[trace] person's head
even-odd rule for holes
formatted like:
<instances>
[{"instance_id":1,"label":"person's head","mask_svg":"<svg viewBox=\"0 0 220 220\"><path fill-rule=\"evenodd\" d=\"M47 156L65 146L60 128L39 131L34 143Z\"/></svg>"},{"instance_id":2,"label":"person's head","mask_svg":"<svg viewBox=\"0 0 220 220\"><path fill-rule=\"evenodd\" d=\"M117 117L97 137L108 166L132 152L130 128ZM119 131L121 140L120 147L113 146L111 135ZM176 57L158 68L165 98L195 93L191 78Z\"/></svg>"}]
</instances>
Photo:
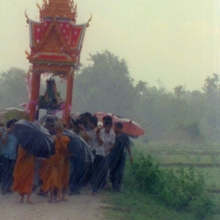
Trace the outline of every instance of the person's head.
<instances>
[{"instance_id":1,"label":"person's head","mask_svg":"<svg viewBox=\"0 0 220 220\"><path fill-rule=\"evenodd\" d=\"M90 112L86 112L80 115L80 119L83 121L84 125L87 125L89 121L89 118L93 116L92 115Z\"/></svg>"},{"instance_id":2,"label":"person's head","mask_svg":"<svg viewBox=\"0 0 220 220\"><path fill-rule=\"evenodd\" d=\"M15 119L11 119L13 120L9 120L6 125L7 129L13 130L14 128L14 124L18 121Z\"/></svg>"},{"instance_id":3,"label":"person's head","mask_svg":"<svg viewBox=\"0 0 220 220\"><path fill-rule=\"evenodd\" d=\"M88 124L91 129L93 129L97 127L98 123L98 118L95 116L91 116L88 121Z\"/></svg>"},{"instance_id":4,"label":"person's head","mask_svg":"<svg viewBox=\"0 0 220 220\"><path fill-rule=\"evenodd\" d=\"M106 122L112 122L112 117L107 115L108 116L105 116L102 118L103 122L104 125L105 123Z\"/></svg>"},{"instance_id":5,"label":"person's head","mask_svg":"<svg viewBox=\"0 0 220 220\"><path fill-rule=\"evenodd\" d=\"M109 133L112 128L112 124L113 126L112 121L113 120L105 120L103 126L106 133Z\"/></svg>"},{"instance_id":6,"label":"person's head","mask_svg":"<svg viewBox=\"0 0 220 220\"><path fill-rule=\"evenodd\" d=\"M80 126L83 126L83 124L82 120L78 119L77 118L74 122L73 120L73 128L74 132L79 133L81 129Z\"/></svg>"},{"instance_id":7,"label":"person's head","mask_svg":"<svg viewBox=\"0 0 220 220\"><path fill-rule=\"evenodd\" d=\"M123 126L124 125L120 122L116 122L114 125L114 130L117 135L119 133L122 132Z\"/></svg>"},{"instance_id":8,"label":"person's head","mask_svg":"<svg viewBox=\"0 0 220 220\"><path fill-rule=\"evenodd\" d=\"M48 130L50 134L54 134L55 132L55 125L57 120L56 117L52 116L47 116L45 122L44 121L44 126L47 130L48 128Z\"/></svg>"},{"instance_id":9,"label":"person's head","mask_svg":"<svg viewBox=\"0 0 220 220\"><path fill-rule=\"evenodd\" d=\"M50 115L46 117L45 121L45 125L48 126L55 127L55 126L57 119L56 117L52 116L50 116Z\"/></svg>"},{"instance_id":10,"label":"person's head","mask_svg":"<svg viewBox=\"0 0 220 220\"><path fill-rule=\"evenodd\" d=\"M56 136L58 134L62 134L63 132L63 130L64 128L62 123L56 123L55 126L55 130Z\"/></svg>"}]
</instances>

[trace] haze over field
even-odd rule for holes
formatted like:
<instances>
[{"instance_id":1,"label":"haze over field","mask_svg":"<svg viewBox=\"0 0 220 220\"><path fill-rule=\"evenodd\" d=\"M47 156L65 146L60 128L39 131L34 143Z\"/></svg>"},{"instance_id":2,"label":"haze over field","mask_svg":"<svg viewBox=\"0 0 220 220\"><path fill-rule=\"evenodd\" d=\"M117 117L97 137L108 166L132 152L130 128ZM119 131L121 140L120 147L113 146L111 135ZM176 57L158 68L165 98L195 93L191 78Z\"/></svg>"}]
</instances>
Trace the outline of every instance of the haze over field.
<instances>
[{"instance_id":1,"label":"haze over field","mask_svg":"<svg viewBox=\"0 0 220 220\"><path fill-rule=\"evenodd\" d=\"M158 85L158 80L163 83L166 89L170 90L179 85L186 85L186 88L190 90L199 89L203 86L205 78L213 73L220 73L220 2L217 0L168 0L164 1L158 0L115 0L107 1L93 0L92 2L88 0L80 0L75 2L78 6L78 16L77 23L82 23L87 22L90 16L90 11L93 15L93 19L90 26L87 30L81 57L81 63L84 65L88 64L88 54L99 52L106 49L126 60L131 76L137 80L145 81L152 85ZM14 66L27 70L29 66L24 50L29 49L29 35L27 26L25 20L24 12L27 8L27 13L30 19L39 21L38 17L39 13L35 3L42 5L42 0L24 0L20 1L4 0L0 0L0 37L1 41L0 60L1 71L5 71Z\"/></svg>"}]
</instances>

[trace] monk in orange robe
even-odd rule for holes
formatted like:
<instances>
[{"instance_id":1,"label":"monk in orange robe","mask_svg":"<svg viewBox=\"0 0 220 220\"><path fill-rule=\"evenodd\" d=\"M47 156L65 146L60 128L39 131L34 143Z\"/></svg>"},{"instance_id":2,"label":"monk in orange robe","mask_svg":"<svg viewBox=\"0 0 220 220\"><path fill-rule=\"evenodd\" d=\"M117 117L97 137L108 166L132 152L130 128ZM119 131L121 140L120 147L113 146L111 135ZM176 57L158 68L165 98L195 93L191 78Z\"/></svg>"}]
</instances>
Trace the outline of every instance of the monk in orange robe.
<instances>
[{"instance_id":1,"label":"monk in orange robe","mask_svg":"<svg viewBox=\"0 0 220 220\"><path fill-rule=\"evenodd\" d=\"M69 186L69 182L70 168L70 164L69 159L70 155L67 149L66 149L63 156L64 160L62 175L61 179L61 183L62 187L61 190L62 194L61 201L67 201L65 197L66 193L67 190Z\"/></svg>"},{"instance_id":2,"label":"monk in orange robe","mask_svg":"<svg viewBox=\"0 0 220 220\"><path fill-rule=\"evenodd\" d=\"M63 128L62 124L57 124L55 128L56 132L56 134L54 138L55 146L55 154L50 157L49 159L44 161L44 165L41 167L43 168L40 172L41 179L43 180L43 184L41 188L45 192L49 190L50 192L50 197L49 202L58 202L61 198L61 200L65 200L65 193L68 186L63 187L64 183L68 177L69 176L68 167L68 163L66 162L67 148L68 145L70 141L68 137L67 137L63 135L62 136ZM62 191L62 197L60 196ZM66 169L67 166L67 171Z\"/></svg>"},{"instance_id":3,"label":"monk in orange robe","mask_svg":"<svg viewBox=\"0 0 220 220\"><path fill-rule=\"evenodd\" d=\"M34 160L34 156L33 156L29 154L19 146L18 151L18 157L16 161L16 165L15 166L13 175L14 179L13 186L13 191L17 191L21 197L20 202L21 203L25 202L24 201L24 196L27 195L27 200L25 201L29 204L33 204L32 203L30 199L33 187L34 173L34 168L35 164Z\"/></svg>"}]
</instances>

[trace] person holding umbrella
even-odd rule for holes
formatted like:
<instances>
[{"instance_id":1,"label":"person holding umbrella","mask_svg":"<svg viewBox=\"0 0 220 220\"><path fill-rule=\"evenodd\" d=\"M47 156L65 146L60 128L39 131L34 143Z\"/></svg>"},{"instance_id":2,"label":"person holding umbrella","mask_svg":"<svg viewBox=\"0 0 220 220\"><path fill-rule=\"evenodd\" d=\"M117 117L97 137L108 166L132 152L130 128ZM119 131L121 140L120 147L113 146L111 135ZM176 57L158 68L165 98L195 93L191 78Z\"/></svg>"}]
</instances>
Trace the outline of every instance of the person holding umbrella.
<instances>
[{"instance_id":1,"label":"person holding umbrella","mask_svg":"<svg viewBox=\"0 0 220 220\"><path fill-rule=\"evenodd\" d=\"M90 163L89 163L85 161L81 159L83 158L78 157L78 155L73 154L70 158L70 172L69 187L70 191L69 195L73 195L80 194L80 191L79 191L83 184L83 183L87 169ZM73 121L73 130L75 133L77 135L83 139L83 140L88 141L89 139L89 137L86 131L82 121L79 119L75 119L77 120Z\"/></svg>"},{"instance_id":2,"label":"person holding umbrella","mask_svg":"<svg viewBox=\"0 0 220 220\"><path fill-rule=\"evenodd\" d=\"M13 190L18 192L21 196L20 203L24 202L24 196L27 195L27 203L31 204L32 203L30 199L33 187L35 162L33 158L49 158L54 152L54 143L52 138L47 129L46 129L36 122L32 122L24 120L20 120L14 124L13 134L17 139L20 146L18 150L18 159L17 159L14 171L14 177Z\"/></svg>"},{"instance_id":3,"label":"person holding umbrella","mask_svg":"<svg viewBox=\"0 0 220 220\"><path fill-rule=\"evenodd\" d=\"M27 195L27 197L26 202L29 204L33 204L31 200L30 199L32 193L34 177L34 171L35 165L34 156L33 156L29 154L19 146L18 151L18 157L16 161L14 172L13 174L14 178L13 187L13 191L17 191L21 197L19 204L24 202L24 196Z\"/></svg>"},{"instance_id":4,"label":"person holding umbrella","mask_svg":"<svg viewBox=\"0 0 220 220\"><path fill-rule=\"evenodd\" d=\"M132 163L133 161L131 152L130 147L130 143L131 143L128 136L124 133L122 132L123 126L124 125L120 122L116 122L114 125L114 130L116 134L115 144L110 153L110 180L112 184L112 187L115 191L120 192L121 188L122 181L124 170L126 158L126 149L128 153L130 158L130 162Z\"/></svg>"},{"instance_id":5,"label":"person holding umbrella","mask_svg":"<svg viewBox=\"0 0 220 220\"><path fill-rule=\"evenodd\" d=\"M4 125L0 123L0 164L2 164L2 158L3 156L2 155L3 145L1 140L3 135L5 131L5 126ZM2 180L2 166L0 166L0 183Z\"/></svg>"},{"instance_id":6,"label":"person holding umbrella","mask_svg":"<svg viewBox=\"0 0 220 220\"><path fill-rule=\"evenodd\" d=\"M7 122L6 127L7 128L2 137L3 151L2 166L3 170L2 181L1 190L2 188L2 193L3 195L7 193L8 192L12 192L11 189L11 188L13 181L13 173L16 160L17 156L17 151L18 143L17 139L12 132L13 132L14 128L14 124L18 121L16 119L12 119Z\"/></svg>"},{"instance_id":7,"label":"person holding umbrella","mask_svg":"<svg viewBox=\"0 0 220 220\"><path fill-rule=\"evenodd\" d=\"M40 175L43 182L41 189L45 192L49 190L50 192L50 197L49 202L57 202L61 199L63 201L65 201L65 195L69 182L69 161L67 158L68 153L67 151L67 147L70 141L68 137L63 135L62 136L63 130L63 125L61 124L56 124L55 129L56 134L55 135L54 139L55 145L55 154L51 156L48 160L45 161L45 169L41 170L41 174Z\"/></svg>"}]
</instances>

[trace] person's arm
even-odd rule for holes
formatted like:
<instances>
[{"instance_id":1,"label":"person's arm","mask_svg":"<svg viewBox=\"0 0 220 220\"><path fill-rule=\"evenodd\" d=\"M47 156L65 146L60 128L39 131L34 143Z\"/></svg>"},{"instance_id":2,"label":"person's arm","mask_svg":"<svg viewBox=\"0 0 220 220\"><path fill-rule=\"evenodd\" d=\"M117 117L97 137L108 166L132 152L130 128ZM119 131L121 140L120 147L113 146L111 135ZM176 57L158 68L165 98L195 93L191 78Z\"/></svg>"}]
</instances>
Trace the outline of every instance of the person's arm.
<instances>
[{"instance_id":1,"label":"person's arm","mask_svg":"<svg viewBox=\"0 0 220 220\"><path fill-rule=\"evenodd\" d=\"M78 125L79 128L81 128L79 129L83 131L84 135L84 140L87 142L91 140L90 136L89 135L86 131L85 127L81 124Z\"/></svg>"},{"instance_id":2,"label":"person's arm","mask_svg":"<svg viewBox=\"0 0 220 220\"><path fill-rule=\"evenodd\" d=\"M8 136L10 132L10 129L7 129L3 136L2 143L3 145L7 145L6 144L8 140Z\"/></svg>"},{"instance_id":3,"label":"person's arm","mask_svg":"<svg viewBox=\"0 0 220 220\"><path fill-rule=\"evenodd\" d=\"M127 150L129 155L130 161L131 164L133 161L131 150L130 146L126 147Z\"/></svg>"},{"instance_id":4,"label":"person's arm","mask_svg":"<svg viewBox=\"0 0 220 220\"><path fill-rule=\"evenodd\" d=\"M101 138L100 132L101 134L100 130L101 132L101 128L97 128L96 133L96 135L99 145L102 146L104 142L103 143L103 138Z\"/></svg>"},{"instance_id":5,"label":"person's arm","mask_svg":"<svg viewBox=\"0 0 220 220\"><path fill-rule=\"evenodd\" d=\"M83 139L87 142L91 140L91 139L87 132L84 132L83 135Z\"/></svg>"}]
</instances>

